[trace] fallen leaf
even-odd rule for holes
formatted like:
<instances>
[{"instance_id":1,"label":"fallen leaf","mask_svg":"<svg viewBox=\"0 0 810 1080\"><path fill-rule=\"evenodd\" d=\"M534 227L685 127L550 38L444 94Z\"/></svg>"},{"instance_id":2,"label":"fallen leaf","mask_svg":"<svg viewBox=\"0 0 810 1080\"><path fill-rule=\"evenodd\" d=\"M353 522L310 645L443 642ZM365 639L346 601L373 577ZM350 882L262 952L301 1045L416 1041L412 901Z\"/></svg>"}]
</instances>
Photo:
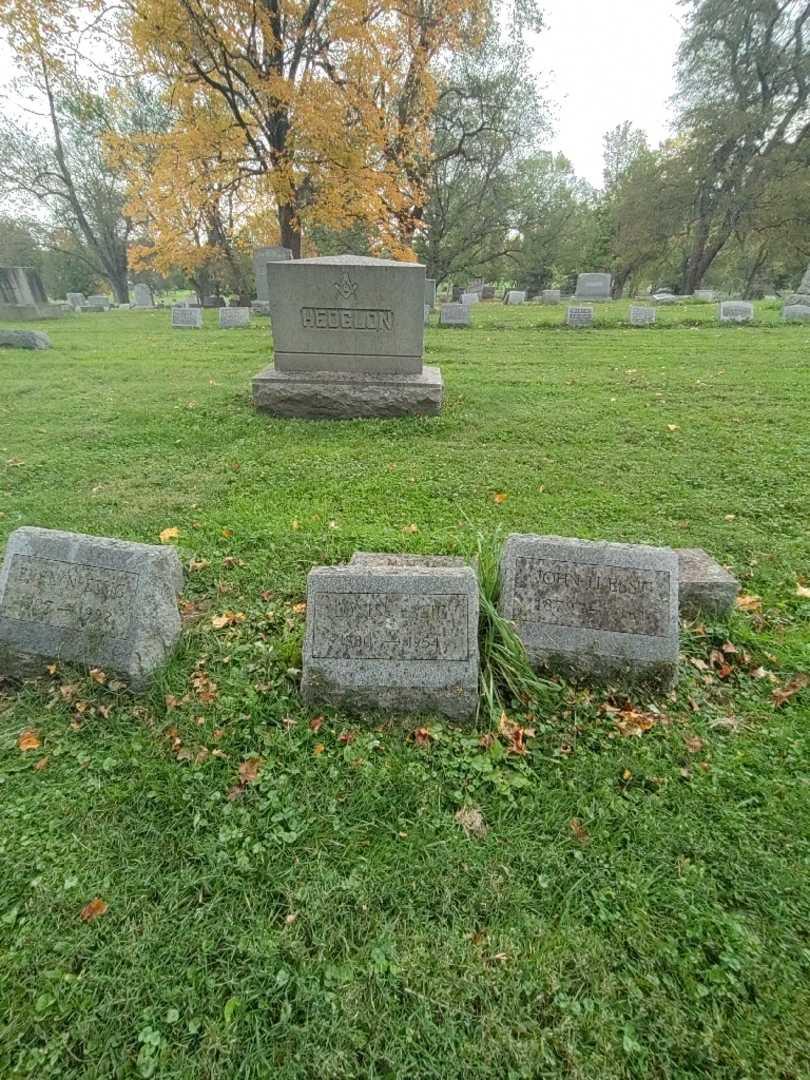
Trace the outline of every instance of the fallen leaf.
<instances>
[{"instance_id":1,"label":"fallen leaf","mask_svg":"<svg viewBox=\"0 0 810 1080\"><path fill-rule=\"evenodd\" d=\"M216 629L220 629L238 624L245 621L246 616L243 612L227 611L220 615L213 617L211 621L212 627Z\"/></svg>"},{"instance_id":2,"label":"fallen leaf","mask_svg":"<svg viewBox=\"0 0 810 1080\"><path fill-rule=\"evenodd\" d=\"M348 730L343 730L338 737L338 742L343 745L349 745L356 739L356 732Z\"/></svg>"},{"instance_id":3,"label":"fallen leaf","mask_svg":"<svg viewBox=\"0 0 810 1080\"><path fill-rule=\"evenodd\" d=\"M37 771L42 771L48 767L49 757L46 755L40 759L35 763L34 768Z\"/></svg>"},{"instance_id":4,"label":"fallen leaf","mask_svg":"<svg viewBox=\"0 0 810 1080\"><path fill-rule=\"evenodd\" d=\"M454 816L456 823L461 827L468 838L471 837L482 838L487 835L488 827L480 809L476 807L463 807L458 810Z\"/></svg>"},{"instance_id":5,"label":"fallen leaf","mask_svg":"<svg viewBox=\"0 0 810 1080\"><path fill-rule=\"evenodd\" d=\"M774 689L772 693L772 697L775 708L779 708L789 700L810 684L810 676L801 673L794 676L784 687Z\"/></svg>"},{"instance_id":6,"label":"fallen leaf","mask_svg":"<svg viewBox=\"0 0 810 1080\"><path fill-rule=\"evenodd\" d=\"M509 496L505 493L500 492L496 492L492 494L492 498L496 505L500 505L506 502Z\"/></svg>"},{"instance_id":7,"label":"fallen leaf","mask_svg":"<svg viewBox=\"0 0 810 1080\"><path fill-rule=\"evenodd\" d=\"M309 723L309 729L315 733L317 733L321 728L323 724L324 718L323 716L315 716Z\"/></svg>"},{"instance_id":8,"label":"fallen leaf","mask_svg":"<svg viewBox=\"0 0 810 1080\"><path fill-rule=\"evenodd\" d=\"M85 922L90 922L100 916L104 915L108 910L108 905L103 899L96 897L82 908L80 915L81 919Z\"/></svg>"},{"instance_id":9,"label":"fallen leaf","mask_svg":"<svg viewBox=\"0 0 810 1080\"><path fill-rule=\"evenodd\" d=\"M800 584L802 583L796 582L796 595L802 598L810 599L810 587Z\"/></svg>"},{"instance_id":10,"label":"fallen leaf","mask_svg":"<svg viewBox=\"0 0 810 1080\"><path fill-rule=\"evenodd\" d=\"M723 519L727 522L732 522L736 520L736 515L734 514L726 514Z\"/></svg>"},{"instance_id":11,"label":"fallen leaf","mask_svg":"<svg viewBox=\"0 0 810 1080\"><path fill-rule=\"evenodd\" d=\"M259 775L263 764L260 758L256 757L251 757L242 762L239 767L239 773L240 781L246 785L255 782Z\"/></svg>"},{"instance_id":12,"label":"fallen leaf","mask_svg":"<svg viewBox=\"0 0 810 1080\"><path fill-rule=\"evenodd\" d=\"M736 603L736 607L740 610L752 612L758 612L762 610L762 601L760 596L747 594L740 594L737 598Z\"/></svg>"},{"instance_id":13,"label":"fallen leaf","mask_svg":"<svg viewBox=\"0 0 810 1080\"><path fill-rule=\"evenodd\" d=\"M191 559L188 563L188 569L190 573L194 573L199 572L209 567L210 561L206 559Z\"/></svg>"},{"instance_id":14,"label":"fallen leaf","mask_svg":"<svg viewBox=\"0 0 810 1080\"><path fill-rule=\"evenodd\" d=\"M429 729L425 727L420 727L414 730L413 736L416 746L427 746L434 737Z\"/></svg>"},{"instance_id":15,"label":"fallen leaf","mask_svg":"<svg viewBox=\"0 0 810 1080\"><path fill-rule=\"evenodd\" d=\"M222 561L223 568L244 567L245 565L244 561L234 556L226 556Z\"/></svg>"},{"instance_id":16,"label":"fallen leaf","mask_svg":"<svg viewBox=\"0 0 810 1080\"><path fill-rule=\"evenodd\" d=\"M318 755L322 754L325 750L325 745L322 743L317 743L313 750L313 755Z\"/></svg>"},{"instance_id":17,"label":"fallen leaf","mask_svg":"<svg viewBox=\"0 0 810 1080\"><path fill-rule=\"evenodd\" d=\"M569 827L578 843L584 846L590 842L590 838L588 833L579 818L573 818L569 823Z\"/></svg>"},{"instance_id":18,"label":"fallen leaf","mask_svg":"<svg viewBox=\"0 0 810 1080\"><path fill-rule=\"evenodd\" d=\"M54 663L48 665L46 669L49 675L54 676L58 674L59 670L58 664Z\"/></svg>"},{"instance_id":19,"label":"fallen leaf","mask_svg":"<svg viewBox=\"0 0 810 1080\"><path fill-rule=\"evenodd\" d=\"M19 736L17 745L20 750L24 752L37 749L41 746L41 741L37 732L33 730L26 730Z\"/></svg>"},{"instance_id":20,"label":"fallen leaf","mask_svg":"<svg viewBox=\"0 0 810 1080\"><path fill-rule=\"evenodd\" d=\"M414 523L402 527L402 532L408 534L414 534L418 532L418 526Z\"/></svg>"},{"instance_id":21,"label":"fallen leaf","mask_svg":"<svg viewBox=\"0 0 810 1080\"><path fill-rule=\"evenodd\" d=\"M224 539L228 539L232 538L235 534L233 530L229 528L222 528L221 535Z\"/></svg>"},{"instance_id":22,"label":"fallen leaf","mask_svg":"<svg viewBox=\"0 0 810 1080\"><path fill-rule=\"evenodd\" d=\"M667 424L667 428L669 432L673 433L680 430L680 426L675 424Z\"/></svg>"},{"instance_id":23,"label":"fallen leaf","mask_svg":"<svg viewBox=\"0 0 810 1080\"><path fill-rule=\"evenodd\" d=\"M293 519L291 526L293 530L300 530L301 526L300 521L297 519Z\"/></svg>"},{"instance_id":24,"label":"fallen leaf","mask_svg":"<svg viewBox=\"0 0 810 1080\"><path fill-rule=\"evenodd\" d=\"M700 753L704 748L704 741L698 736L692 736L685 738L686 747L689 753Z\"/></svg>"},{"instance_id":25,"label":"fallen leaf","mask_svg":"<svg viewBox=\"0 0 810 1080\"><path fill-rule=\"evenodd\" d=\"M307 606L305 602L301 602L292 606L291 610L293 614L297 615L301 615L305 614Z\"/></svg>"},{"instance_id":26,"label":"fallen leaf","mask_svg":"<svg viewBox=\"0 0 810 1080\"><path fill-rule=\"evenodd\" d=\"M178 538L180 534L178 527L170 527L161 531L159 535L159 539L161 543L167 543Z\"/></svg>"},{"instance_id":27,"label":"fallen leaf","mask_svg":"<svg viewBox=\"0 0 810 1080\"><path fill-rule=\"evenodd\" d=\"M98 668L90 668L89 675L93 681L100 685L104 685L107 680L107 676L105 672Z\"/></svg>"}]
</instances>

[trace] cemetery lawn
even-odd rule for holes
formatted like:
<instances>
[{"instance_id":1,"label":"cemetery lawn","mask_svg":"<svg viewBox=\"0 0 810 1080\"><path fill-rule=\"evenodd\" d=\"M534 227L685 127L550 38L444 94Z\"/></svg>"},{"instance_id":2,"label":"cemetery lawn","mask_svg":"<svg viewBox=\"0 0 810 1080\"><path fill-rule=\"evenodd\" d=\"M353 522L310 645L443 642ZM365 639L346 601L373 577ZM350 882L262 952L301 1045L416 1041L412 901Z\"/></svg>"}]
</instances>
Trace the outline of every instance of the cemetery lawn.
<instances>
[{"instance_id":1,"label":"cemetery lawn","mask_svg":"<svg viewBox=\"0 0 810 1080\"><path fill-rule=\"evenodd\" d=\"M358 422L275 421L252 411L248 381L270 358L267 323L221 332L207 311L203 331L171 331L168 311L83 314L40 325L55 343L51 352L0 351L0 541L23 523L153 542L167 529L188 568L183 647L150 694L133 700L106 674L61 669L20 688L0 683L0 1077L15 1078L437 1078L797 1080L808 1077L807 1020L810 1013L810 544L810 327L779 325L778 306L758 305L755 326L715 326L711 305L661 308L656 329L624 329L627 305L597 307L598 330L561 329L564 308L476 307L471 331L429 329L426 360L443 368L447 400L441 418ZM465 553L514 531L705 548L742 578L746 606L726 621L684 627L680 686L672 698L560 689L548 702L509 705L509 721L529 729L526 754L513 753L515 736L484 708L477 729L464 732L432 717L415 722L303 710L297 695L306 571L360 550Z\"/></svg>"}]
</instances>

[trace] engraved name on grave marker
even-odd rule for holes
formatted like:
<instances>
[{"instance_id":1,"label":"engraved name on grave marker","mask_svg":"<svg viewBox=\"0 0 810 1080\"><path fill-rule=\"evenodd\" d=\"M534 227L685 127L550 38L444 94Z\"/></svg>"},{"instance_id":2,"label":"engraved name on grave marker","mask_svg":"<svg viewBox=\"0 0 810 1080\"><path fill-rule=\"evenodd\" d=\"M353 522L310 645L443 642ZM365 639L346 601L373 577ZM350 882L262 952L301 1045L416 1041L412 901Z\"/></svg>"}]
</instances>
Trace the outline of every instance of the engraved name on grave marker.
<instances>
[{"instance_id":1,"label":"engraved name on grave marker","mask_svg":"<svg viewBox=\"0 0 810 1080\"><path fill-rule=\"evenodd\" d=\"M172 306L171 325L174 328L202 328L203 322L202 308L196 308Z\"/></svg>"}]
</instances>

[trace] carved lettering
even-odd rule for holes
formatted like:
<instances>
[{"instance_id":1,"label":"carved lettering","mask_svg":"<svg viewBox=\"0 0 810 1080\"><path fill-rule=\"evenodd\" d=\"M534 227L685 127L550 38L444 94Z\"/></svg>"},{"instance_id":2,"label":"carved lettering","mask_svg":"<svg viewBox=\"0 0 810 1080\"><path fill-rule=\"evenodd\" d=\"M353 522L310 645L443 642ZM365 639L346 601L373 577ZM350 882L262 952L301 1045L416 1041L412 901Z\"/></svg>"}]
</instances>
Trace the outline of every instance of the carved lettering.
<instances>
[{"instance_id":1,"label":"carved lettering","mask_svg":"<svg viewBox=\"0 0 810 1080\"><path fill-rule=\"evenodd\" d=\"M363 330L382 332L392 332L394 323L393 311L388 309L368 309L312 307L302 307L300 312L303 329L325 329L334 330L339 329L356 331Z\"/></svg>"}]
</instances>

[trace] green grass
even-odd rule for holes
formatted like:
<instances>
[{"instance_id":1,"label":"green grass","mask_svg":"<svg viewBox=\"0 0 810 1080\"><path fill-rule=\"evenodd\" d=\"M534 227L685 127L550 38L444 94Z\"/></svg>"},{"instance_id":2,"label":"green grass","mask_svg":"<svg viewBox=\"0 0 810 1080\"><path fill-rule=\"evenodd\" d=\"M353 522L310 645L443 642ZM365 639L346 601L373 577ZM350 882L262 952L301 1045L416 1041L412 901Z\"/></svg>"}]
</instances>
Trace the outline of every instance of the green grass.
<instances>
[{"instance_id":1,"label":"green grass","mask_svg":"<svg viewBox=\"0 0 810 1080\"><path fill-rule=\"evenodd\" d=\"M150 694L138 701L69 670L21 688L0 685L0 1076L11 1078L494 1078L790 1080L809 1077L810 927L809 690L774 709L772 690L810 667L810 603L795 592L810 574L810 327L778 325L778 306L759 305L757 326L716 327L710 304L660 309L657 329L622 329L626 303L598 308L602 330L562 329L563 309L482 304L469 331L429 329L426 359L443 369L447 401L440 419L311 424L267 419L250 408L249 378L271 358L267 323L221 333L207 311L203 332L170 330L168 312L85 314L43 325L56 347L46 353L0 351L0 538L24 523L156 542L161 529L178 527L181 557L208 563L188 576L185 645ZM311 565L346 560L355 549L463 553L514 530L707 548L762 598L762 611L684 630L681 683L670 699L560 689L527 705L507 702L510 721L532 731L525 757L509 753L509 731L493 732L488 708L473 732L423 717L424 732L382 716L357 719L327 711L321 722L299 704L297 686L305 576ZM727 678L700 668L728 640L736 646ZM259 779L230 800L241 761L261 758ZM454 818L459 809L480 809L487 832L468 836ZM85 924L79 911L97 895L108 903L107 914ZM231 609L246 620L216 632L210 618ZM23 753L16 744L22 730L35 729L42 747Z\"/></svg>"}]
</instances>

